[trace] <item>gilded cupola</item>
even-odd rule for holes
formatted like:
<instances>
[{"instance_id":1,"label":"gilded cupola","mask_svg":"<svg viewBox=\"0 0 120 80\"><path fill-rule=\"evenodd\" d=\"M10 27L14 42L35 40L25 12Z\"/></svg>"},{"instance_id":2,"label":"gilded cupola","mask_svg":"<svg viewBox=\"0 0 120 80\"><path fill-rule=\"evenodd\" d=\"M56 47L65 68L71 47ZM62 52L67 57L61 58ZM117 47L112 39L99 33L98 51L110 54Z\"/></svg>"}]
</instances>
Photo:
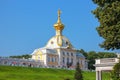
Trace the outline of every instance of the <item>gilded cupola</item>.
<instances>
[{"instance_id":1,"label":"gilded cupola","mask_svg":"<svg viewBox=\"0 0 120 80\"><path fill-rule=\"evenodd\" d=\"M46 46L46 47L51 48L73 48L72 44L70 42L66 37L62 35L62 31L64 28L64 26L61 21L60 16L61 12L62 11L58 10L58 18L57 23L54 24L54 27L56 31L56 35L51 38L48 42Z\"/></svg>"},{"instance_id":2,"label":"gilded cupola","mask_svg":"<svg viewBox=\"0 0 120 80\"><path fill-rule=\"evenodd\" d=\"M64 28L64 26L61 21L60 16L61 12L62 11L58 10L58 18L57 23L54 24L54 27L56 31L56 35L62 35L62 31Z\"/></svg>"}]
</instances>

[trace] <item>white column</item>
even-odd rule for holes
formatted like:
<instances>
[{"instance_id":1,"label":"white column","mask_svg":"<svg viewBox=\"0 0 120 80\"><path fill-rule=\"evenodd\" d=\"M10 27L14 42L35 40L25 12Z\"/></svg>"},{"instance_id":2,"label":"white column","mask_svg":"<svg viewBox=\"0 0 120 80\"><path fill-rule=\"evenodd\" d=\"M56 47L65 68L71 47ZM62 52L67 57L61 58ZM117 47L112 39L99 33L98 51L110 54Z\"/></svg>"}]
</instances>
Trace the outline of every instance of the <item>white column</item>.
<instances>
[{"instance_id":1,"label":"white column","mask_svg":"<svg viewBox=\"0 0 120 80\"><path fill-rule=\"evenodd\" d=\"M61 60L60 49L57 49L58 57L58 65L60 68Z\"/></svg>"},{"instance_id":2,"label":"white column","mask_svg":"<svg viewBox=\"0 0 120 80\"><path fill-rule=\"evenodd\" d=\"M44 61L43 61L45 66L49 65L48 64L48 55L46 53L44 56Z\"/></svg>"},{"instance_id":3,"label":"white column","mask_svg":"<svg viewBox=\"0 0 120 80\"><path fill-rule=\"evenodd\" d=\"M96 80L99 80L99 71L96 71Z\"/></svg>"},{"instance_id":4,"label":"white column","mask_svg":"<svg viewBox=\"0 0 120 80\"><path fill-rule=\"evenodd\" d=\"M102 80L102 71L96 71L96 80Z\"/></svg>"},{"instance_id":5,"label":"white column","mask_svg":"<svg viewBox=\"0 0 120 80\"><path fill-rule=\"evenodd\" d=\"M99 80L102 80L102 71L99 71Z\"/></svg>"}]
</instances>

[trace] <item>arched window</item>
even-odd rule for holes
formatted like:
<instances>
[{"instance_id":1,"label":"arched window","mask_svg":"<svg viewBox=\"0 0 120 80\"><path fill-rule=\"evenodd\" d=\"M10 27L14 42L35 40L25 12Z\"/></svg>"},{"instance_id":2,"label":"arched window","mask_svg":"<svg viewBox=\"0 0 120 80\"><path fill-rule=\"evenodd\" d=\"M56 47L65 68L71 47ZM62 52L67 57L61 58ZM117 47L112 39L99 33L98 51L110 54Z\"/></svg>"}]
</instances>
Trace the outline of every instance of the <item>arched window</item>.
<instances>
[{"instance_id":1,"label":"arched window","mask_svg":"<svg viewBox=\"0 0 120 80\"><path fill-rule=\"evenodd\" d=\"M66 45L68 45L68 42L66 40Z\"/></svg>"},{"instance_id":2,"label":"arched window","mask_svg":"<svg viewBox=\"0 0 120 80\"><path fill-rule=\"evenodd\" d=\"M54 57L52 57L52 62L54 62Z\"/></svg>"},{"instance_id":3,"label":"arched window","mask_svg":"<svg viewBox=\"0 0 120 80\"><path fill-rule=\"evenodd\" d=\"M63 56L63 63L65 63L65 58Z\"/></svg>"},{"instance_id":4,"label":"arched window","mask_svg":"<svg viewBox=\"0 0 120 80\"><path fill-rule=\"evenodd\" d=\"M38 56L39 61L40 60L40 56Z\"/></svg>"},{"instance_id":5,"label":"arched window","mask_svg":"<svg viewBox=\"0 0 120 80\"><path fill-rule=\"evenodd\" d=\"M55 42L51 41L51 45L52 44Z\"/></svg>"},{"instance_id":6,"label":"arched window","mask_svg":"<svg viewBox=\"0 0 120 80\"><path fill-rule=\"evenodd\" d=\"M73 53L71 53L71 56L73 56Z\"/></svg>"},{"instance_id":7,"label":"arched window","mask_svg":"<svg viewBox=\"0 0 120 80\"><path fill-rule=\"evenodd\" d=\"M50 62L50 57L48 55L48 62Z\"/></svg>"},{"instance_id":8,"label":"arched window","mask_svg":"<svg viewBox=\"0 0 120 80\"><path fill-rule=\"evenodd\" d=\"M63 52L63 56L65 56L65 52Z\"/></svg>"},{"instance_id":9,"label":"arched window","mask_svg":"<svg viewBox=\"0 0 120 80\"><path fill-rule=\"evenodd\" d=\"M67 51L67 56L69 56L69 53Z\"/></svg>"},{"instance_id":10,"label":"arched window","mask_svg":"<svg viewBox=\"0 0 120 80\"><path fill-rule=\"evenodd\" d=\"M71 63L73 63L73 58L71 58Z\"/></svg>"},{"instance_id":11,"label":"arched window","mask_svg":"<svg viewBox=\"0 0 120 80\"><path fill-rule=\"evenodd\" d=\"M58 62L56 60L56 56L54 59L54 62Z\"/></svg>"},{"instance_id":12,"label":"arched window","mask_svg":"<svg viewBox=\"0 0 120 80\"><path fill-rule=\"evenodd\" d=\"M69 58L67 58L67 63L69 63Z\"/></svg>"}]
</instances>

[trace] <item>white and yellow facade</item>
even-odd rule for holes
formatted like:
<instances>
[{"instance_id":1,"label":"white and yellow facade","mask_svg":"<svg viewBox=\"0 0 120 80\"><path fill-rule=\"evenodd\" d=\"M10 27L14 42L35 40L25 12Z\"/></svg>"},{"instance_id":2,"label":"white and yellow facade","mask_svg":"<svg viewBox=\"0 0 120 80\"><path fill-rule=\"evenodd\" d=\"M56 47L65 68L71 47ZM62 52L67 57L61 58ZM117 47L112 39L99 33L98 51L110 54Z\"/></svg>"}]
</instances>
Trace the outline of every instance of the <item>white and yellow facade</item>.
<instances>
[{"instance_id":1,"label":"white and yellow facade","mask_svg":"<svg viewBox=\"0 0 120 80\"><path fill-rule=\"evenodd\" d=\"M60 9L58 12L58 20L56 24L54 24L54 27L56 31L56 35L51 38L47 43L45 47L37 49L36 48L32 54L32 59L37 60L43 61L44 65L44 66L49 67L58 67L62 68L60 67L69 68L75 68L77 62L79 62L82 70L83 68L84 70L87 69L87 65L86 62L85 57L74 48L70 42L66 37L62 35L62 30L64 29L64 25L62 23L60 19Z\"/></svg>"}]
</instances>

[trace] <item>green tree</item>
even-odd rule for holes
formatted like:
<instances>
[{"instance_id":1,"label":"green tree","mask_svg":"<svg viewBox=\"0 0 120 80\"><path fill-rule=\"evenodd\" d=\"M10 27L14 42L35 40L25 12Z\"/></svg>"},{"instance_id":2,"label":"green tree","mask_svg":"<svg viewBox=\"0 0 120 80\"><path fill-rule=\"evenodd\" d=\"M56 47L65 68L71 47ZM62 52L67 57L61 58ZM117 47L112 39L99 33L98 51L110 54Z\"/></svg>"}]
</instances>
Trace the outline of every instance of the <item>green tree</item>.
<instances>
[{"instance_id":1,"label":"green tree","mask_svg":"<svg viewBox=\"0 0 120 80\"><path fill-rule=\"evenodd\" d=\"M95 63L95 59L108 58L113 58L118 56L114 53L106 52L99 52L91 51L87 53L88 65L88 69L90 69L94 70L96 68L93 66Z\"/></svg>"},{"instance_id":2,"label":"green tree","mask_svg":"<svg viewBox=\"0 0 120 80\"><path fill-rule=\"evenodd\" d=\"M82 72L79 65L79 63L78 61L76 68L75 75L74 76L75 80L83 80Z\"/></svg>"},{"instance_id":3,"label":"green tree","mask_svg":"<svg viewBox=\"0 0 120 80\"><path fill-rule=\"evenodd\" d=\"M91 51L89 52L88 53L88 69L92 70L90 69L94 70L96 68L93 66L95 63L95 59L99 58L98 57L98 55L95 51Z\"/></svg>"},{"instance_id":4,"label":"green tree","mask_svg":"<svg viewBox=\"0 0 120 80\"><path fill-rule=\"evenodd\" d=\"M77 50L85 56L86 59L88 56L87 51L86 53L83 49L79 49L81 50Z\"/></svg>"},{"instance_id":5,"label":"green tree","mask_svg":"<svg viewBox=\"0 0 120 80\"><path fill-rule=\"evenodd\" d=\"M104 58L116 58L118 56L114 53L106 53L108 52L104 53Z\"/></svg>"},{"instance_id":6,"label":"green tree","mask_svg":"<svg viewBox=\"0 0 120 80\"><path fill-rule=\"evenodd\" d=\"M120 49L120 0L92 0L94 3L98 5L98 6L93 12L93 13L100 23L101 24L97 27L97 31L100 36L103 37L104 41L100 44L101 47L107 50L111 50Z\"/></svg>"},{"instance_id":7,"label":"green tree","mask_svg":"<svg viewBox=\"0 0 120 80\"><path fill-rule=\"evenodd\" d=\"M111 72L111 76L112 80L120 80L120 61L119 59L119 63L118 63L113 67L113 71Z\"/></svg>"},{"instance_id":8,"label":"green tree","mask_svg":"<svg viewBox=\"0 0 120 80\"><path fill-rule=\"evenodd\" d=\"M15 56L10 56L10 58L23 58L27 59L33 57L31 55L27 54L23 55L21 55Z\"/></svg>"},{"instance_id":9,"label":"green tree","mask_svg":"<svg viewBox=\"0 0 120 80\"><path fill-rule=\"evenodd\" d=\"M98 52L97 55L98 53L98 58L113 58L118 56L114 53L106 52Z\"/></svg>"}]
</instances>

